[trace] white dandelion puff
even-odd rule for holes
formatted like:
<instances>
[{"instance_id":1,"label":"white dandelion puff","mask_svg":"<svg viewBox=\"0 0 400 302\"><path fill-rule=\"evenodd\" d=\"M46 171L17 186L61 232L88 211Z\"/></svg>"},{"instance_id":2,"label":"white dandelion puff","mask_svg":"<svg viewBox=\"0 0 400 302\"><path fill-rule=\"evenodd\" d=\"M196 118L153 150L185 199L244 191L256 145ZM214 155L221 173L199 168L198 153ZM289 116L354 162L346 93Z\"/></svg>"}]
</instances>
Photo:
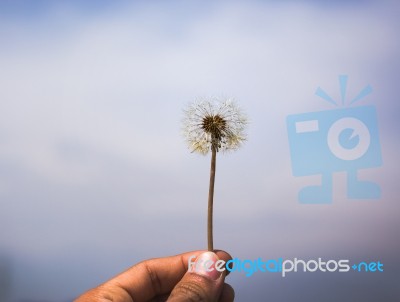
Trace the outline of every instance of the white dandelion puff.
<instances>
[{"instance_id":1,"label":"white dandelion puff","mask_svg":"<svg viewBox=\"0 0 400 302\"><path fill-rule=\"evenodd\" d=\"M212 99L201 100L193 103L184 111L185 115L183 122L184 135L192 152L196 152L206 155L210 150L212 154L211 159L210 179L208 201L207 238L209 251L213 251L213 203L216 165L216 155L220 150L224 151L237 150L246 139L245 130L247 123L246 117L231 99L220 100L216 98Z\"/></svg>"},{"instance_id":2,"label":"white dandelion puff","mask_svg":"<svg viewBox=\"0 0 400 302\"><path fill-rule=\"evenodd\" d=\"M222 100L214 99L209 99L198 101L193 103L184 111L185 115L183 122L183 129L184 135L191 150L202 154L206 154L214 148L218 151L226 151L238 149L246 138L244 131L247 124L247 119L240 109L231 99Z\"/></svg>"}]
</instances>

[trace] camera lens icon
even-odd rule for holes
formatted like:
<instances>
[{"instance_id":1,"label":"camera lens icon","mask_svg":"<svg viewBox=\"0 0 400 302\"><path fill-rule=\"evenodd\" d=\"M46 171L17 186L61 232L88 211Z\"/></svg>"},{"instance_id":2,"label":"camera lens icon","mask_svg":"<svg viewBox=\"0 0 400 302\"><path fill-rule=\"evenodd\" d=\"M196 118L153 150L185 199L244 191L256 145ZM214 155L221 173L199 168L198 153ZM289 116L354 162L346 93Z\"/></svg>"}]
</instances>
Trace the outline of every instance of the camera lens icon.
<instances>
[{"instance_id":1,"label":"camera lens icon","mask_svg":"<svg viewBox=\"0 0 400 302\"><path fill-rule=\"evenodd\" d=\"M327 140L328 146L333 155L342 160L349 161L361 158L368 150L370 145L371 139L370 133L367 126L359 119L350 117L346 117L340 119L333 123L329 130L328 129Z\"/></svg>"},{"instance_id":2,"label":"camera lens icon","mask_svg":"<svg viewBox=\"0 0 400 302\"><path fill-rule=\"evenodd\" d=\"M358 170L378 167L382 165L376 110L374 106L360 106L349 108L344 108L291 115L287 116L287 125L293 176L321 175L321 184L305 187L300 190L298 196L300 203L332 203L332 173L337 172L347 172L347 198L352 199L378 199L381 194L380 187L375 183L358 179Z\"/></svg>"}]
</instances>

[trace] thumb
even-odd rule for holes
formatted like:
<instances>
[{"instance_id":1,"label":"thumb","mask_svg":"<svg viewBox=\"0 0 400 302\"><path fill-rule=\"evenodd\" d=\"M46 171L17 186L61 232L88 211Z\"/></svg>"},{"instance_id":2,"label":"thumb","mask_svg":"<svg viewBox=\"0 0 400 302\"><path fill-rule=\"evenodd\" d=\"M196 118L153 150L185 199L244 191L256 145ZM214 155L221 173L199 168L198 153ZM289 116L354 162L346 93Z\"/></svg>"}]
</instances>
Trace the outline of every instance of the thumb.
<instances>
[{"instance_id":1,"label":"thumb","mask_svg":"<svg viewBox=\"0 0 400 302\"><path fill-rule=\"evenodd\" d=\"M187 301L218 301L221 295L224 286L225 272L220 270L222 266L223 268L225 263L223 260L219 260L218 256L212 252L204 252L198 256L194 263L189 263L189 267L188 271L181 280L174 288L171 293L168 302Z\"/></svg>"}]
</instances>

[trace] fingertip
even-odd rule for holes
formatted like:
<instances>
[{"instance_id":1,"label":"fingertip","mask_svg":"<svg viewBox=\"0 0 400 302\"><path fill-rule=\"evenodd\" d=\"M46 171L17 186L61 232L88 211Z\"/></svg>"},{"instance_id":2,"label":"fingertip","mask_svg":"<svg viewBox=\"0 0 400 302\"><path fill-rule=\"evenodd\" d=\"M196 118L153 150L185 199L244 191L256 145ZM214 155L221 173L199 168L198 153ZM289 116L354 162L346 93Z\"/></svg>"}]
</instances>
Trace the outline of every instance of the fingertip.
<instances>
[{"instance_id":1,"label":"fingertip","mask_svg":"<svg viewBox=\"0 0 400 302\"><path fill-rule=\"evenodd\" d=\"M223 250L214 250L214 252L219 258L225 261L225 267L229 266L231 268L233 263L227 264L228 261L233 259L233 257L227 252ZM228 276L230 273L231 269L227 269L225 271L225 276Z\"/></svg>"},{"instance_id":2,"label":"fingertip","mask_svg":"<svg viewBox=\"0 0 400 302\"><path fill-rule=\"evenodd\" d=\"M232 256L227 252L223 250L216 250L212 251L220 258L218 259L221 259L225 261L228 261L232 259Z\"/></svg>"},{"instance_id":3,"label":"fingertip","mask_svg":"<svg viewBox=\"0 0 400 302\"><path fill-rule=\"evenodd\" d=\"M216 266L219 261L220 263L220 259L217 254L213 252L208 251L199 255L196 260L194 266L192 266L189 270L189 272L192 272L206 277L214 281L218 280L223 275L222 271L217 269Z\"/></svg>"}]
</instances>

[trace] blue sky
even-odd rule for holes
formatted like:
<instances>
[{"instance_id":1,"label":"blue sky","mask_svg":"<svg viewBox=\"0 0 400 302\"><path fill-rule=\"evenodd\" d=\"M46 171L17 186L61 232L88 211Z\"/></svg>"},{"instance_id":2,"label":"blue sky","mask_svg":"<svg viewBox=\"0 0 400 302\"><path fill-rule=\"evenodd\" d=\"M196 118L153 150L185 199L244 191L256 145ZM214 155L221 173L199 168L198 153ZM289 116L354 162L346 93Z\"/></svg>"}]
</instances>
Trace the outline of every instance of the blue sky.
<instances>
[{"instance_id":1,"label":"blue sky","mask_svg":"<svg viewBox=\"0 0 400 302\"><path fill-rule=\"evenodd\" d=\"M241 258L322 257L385 260L387 270L384 274L346 277L299 274L288 280L281 280L274 276L257 276L247 279L242 275L231 275L230 282L236 289L239 302L250 296L263 297L267 288L274 301L299 301L288 293L300 291L302 284L316 284L322 289L317 298L331 291L333 300L350 301L351 288L361 288L358 299L374 299L383 292L396 295L392 281L400 265L396 258L399 252L398 187L399 111L398 92L400 40L397 34L399 5L394 1L341 1L334 5L324 1L176 2L62 2L38 1L32 2L0 1L0 260L2 299L9 301L66 301L142 259L168 255L206 247L206 210L209 158L191 154L181 136L182 109L191 101L204 95L233 96L250 117L247 143L239 151L218 157L215 211L215 245ZM359 105L376 105L384 166L360 172L360 178L380 183L383 193L380 201L349 201L346 196L346 173L335 173L333 204L327 206L299 205L296 194L304 186L319 182L319 176L293 178L285 121L287 115L333 109L331 105L314 94L319 85L335 99L340 99L339 74L349 75L348 96L354 96L369 83L374 89ZM331 283L342 283L342 289L334 288ZM312 301L306 293L300 299Z\"/></svg>"}]
</instances>

